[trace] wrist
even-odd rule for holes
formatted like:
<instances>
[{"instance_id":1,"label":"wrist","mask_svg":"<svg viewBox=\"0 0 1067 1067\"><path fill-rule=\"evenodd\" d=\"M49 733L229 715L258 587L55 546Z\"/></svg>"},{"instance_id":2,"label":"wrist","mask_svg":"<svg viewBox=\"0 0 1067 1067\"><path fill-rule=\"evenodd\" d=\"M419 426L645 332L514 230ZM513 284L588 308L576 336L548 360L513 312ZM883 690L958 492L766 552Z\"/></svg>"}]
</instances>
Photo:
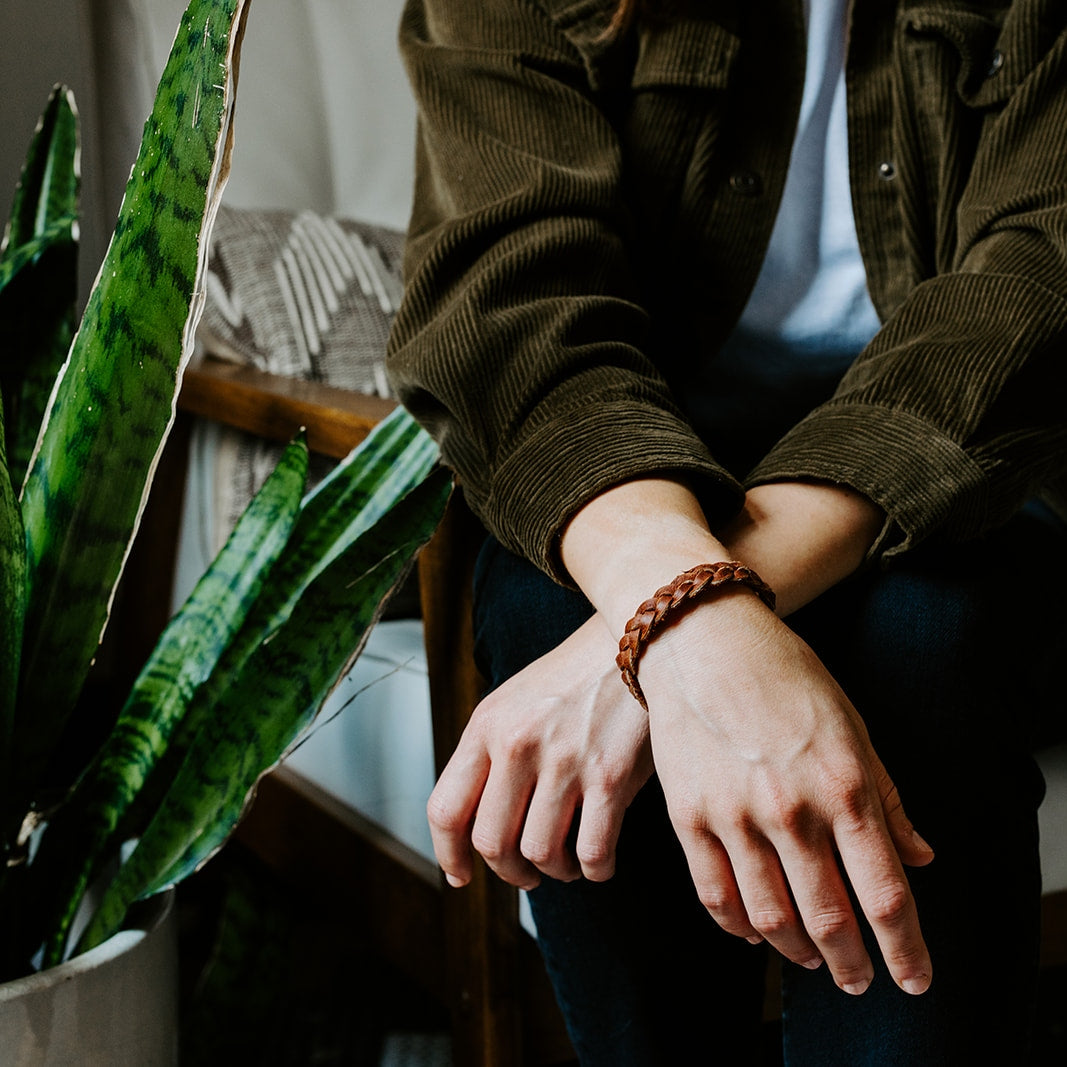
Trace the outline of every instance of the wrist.
<instances>
[{"instance_id":1,"label":"wrist","mask_svg":"<svg viewBox=\"0 0 1067 1067\"><path fill-rule=\"evenodd\" d=\"M782 482L759 486L749 490L743 510L718 533L733 555L756 569L778 594L778 615L785 617L859 569L885 523L885 513L874 502L847 487L821 483Z\"/></svg>"},{"instance_id":2,"label":"wrist","mask_svg":"<svg viewBox=\"0 0 1067 1067\"><path fill-rule=\"evenodd\" d=\"M639 605L682 572L698 565L735 559L726 546L710 531L696 498L683 483L669 478L646 478L620 484L597 496L572 517L560 535L561 558L569 574L618 636Z\"/></svg>"},{"instance_id":3,"label":"wrist","mask_svg":"<svg viewBox=\"0 0 1067 1067\"><path fill-rule=\"evenodd\" d=\"M624 684L646 712L648 707L638 676L640 660L652 638L670 622L674 622L696 601L744 588L751 590L772 613L775 607L775 594L756 573L737 560L699 565L682 573L642 603L625 627L616 659Z\"/></svg>"}]
</instances>

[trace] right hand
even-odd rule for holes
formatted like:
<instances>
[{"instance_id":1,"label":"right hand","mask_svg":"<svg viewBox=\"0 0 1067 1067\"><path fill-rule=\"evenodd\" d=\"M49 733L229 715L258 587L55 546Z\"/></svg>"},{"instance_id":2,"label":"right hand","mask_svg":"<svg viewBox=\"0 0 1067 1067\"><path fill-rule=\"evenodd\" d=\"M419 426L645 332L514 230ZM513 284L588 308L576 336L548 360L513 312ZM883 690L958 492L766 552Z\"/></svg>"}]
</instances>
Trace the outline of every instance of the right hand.
<instances>
[{"instance_id":1,"label":"right hand","mask_svg":"<svg viewBox=\"0 0 1067 1067\"><path fill-rule=\"evenodd\" d=\"M460 886L471 880L473 847L500 878L521 888L534 888L543 873L559 880L589 879L602 882L614 873L616 843L625 810L652 773L648 718L623 685L614 661L618 643L599 616L594 615L565 641L494 690L476 708L453 755L429 798L428 815L435 853L450 885ZM580 813L576 847L573 852L567 841L575 816Z\"/></svg>"},{"instance_id":2,"label":"right hand","mask_svg":"<svg viewBox=\"0 0 1067 1067\"><path fill-rule=\"evenodd\" d=\"M724 930L749 939L765 939L796 964L815 968L825 960L837 984L848 993L863 993L874 974L848 892L850 884L895 981L908 992L923 992L930 982L931 966L902 862L921 866L934 857L904 815L897 792L871 744L860 716L808 646L749 592L735 589L696 606L656 637L641 662L655 761L673 825L686 853L697 894Z\"/></svg>"},{"instance_id":3,"label":"right hand","mask_svg":"<svg viewBox=\"0 0 1067 1067\"><path fill-rule=\"evenodd\" d=\"M749 939L765 939L792 961L813 967L825 960L838 985L850 992L863 992L874 973L847 889L850 884L896 983L909 992L923 992L930 982L931 965L902 863L927 864L934 854L914 833L858 713L811 649L749 590L734 587L696 604L658 631L641 660L640 679L648 704L656 770L700 899L726 930ZM571 576L618 633L634 603L668 579L700 562L741 558L777 591L779 611L789 614L856 570L874 541L886 518L876 504L846 488L813 483L775 483L749 490L742 513L715 538L695 497L681 481L653 478L619 483L577 511L562 534L562 559Z\"/></svg>"}]
</instances>

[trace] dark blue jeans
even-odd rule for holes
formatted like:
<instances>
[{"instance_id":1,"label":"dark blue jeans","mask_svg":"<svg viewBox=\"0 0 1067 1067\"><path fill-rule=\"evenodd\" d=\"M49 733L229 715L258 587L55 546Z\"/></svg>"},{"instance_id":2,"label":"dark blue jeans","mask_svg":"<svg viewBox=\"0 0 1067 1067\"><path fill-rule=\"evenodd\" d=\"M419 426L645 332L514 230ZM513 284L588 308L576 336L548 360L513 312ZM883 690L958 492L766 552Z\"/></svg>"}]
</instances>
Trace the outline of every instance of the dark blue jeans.
<instances>
[{"instance_id":1,"label":"dark blue jeans","mask_svg":"<svg viewBox=\"0 0 1067 1067\"><path fill-rule=\"evenodd\" d=\"M814 972L783 964L783 1028L786 1063L819 1065L1025 1063L1034 1003L1038 953L1040 880L1036 814L1045 786L1030 753L1062 728L1064 680L1058 666L1067 638L1062 606L1067 584L1067 541L1060 525L1029 509L992 537L966 546L918 551L896 566L849 580L788 620L818 653L864 717L877 751L899 788L908 816L937 853L931 866L908 873L935 968L932 988L919 998L899 992L870 946L877 972L869 991L857 998L838 991L824 967ZM584 1066L756 1064L767 950L722 933L699 904L655 778L634 801L624 821L614 878L605 883L544 881L530 896L540 945L576 1050ZM476 581L476 641L482 670L495 686L563 639L591 613L585 598L558 586L491 540L482 551Z\"/></svg>"}]
</instances>

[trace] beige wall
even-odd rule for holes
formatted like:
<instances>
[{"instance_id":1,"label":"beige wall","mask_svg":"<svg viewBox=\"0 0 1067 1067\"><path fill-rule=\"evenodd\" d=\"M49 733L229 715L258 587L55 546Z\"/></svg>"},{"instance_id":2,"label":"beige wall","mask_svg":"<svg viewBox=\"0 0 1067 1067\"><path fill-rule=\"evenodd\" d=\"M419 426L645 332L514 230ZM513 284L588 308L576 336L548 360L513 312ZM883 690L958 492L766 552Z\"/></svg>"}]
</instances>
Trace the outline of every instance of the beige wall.
<instances>
[{"instance_id":1,"label":"beige wall","mask_svg":"<svg viewBox=\"0 0 1067 1067\"><path fill-rule=\"evenodd\" d=\"M395 45L402 0L256 0L251 6L243 53L236 119L236 148L226 202L242 207L274 207L342 212L400 228L405 226L413 172L414 107ZM84 297L105 249L157 80L185 6L185 0L0 0L0 217L6 221L24 153L53 83L63 81L73 88L80 112L83 147L82 286Z\"/></svg>"}]
</instances>

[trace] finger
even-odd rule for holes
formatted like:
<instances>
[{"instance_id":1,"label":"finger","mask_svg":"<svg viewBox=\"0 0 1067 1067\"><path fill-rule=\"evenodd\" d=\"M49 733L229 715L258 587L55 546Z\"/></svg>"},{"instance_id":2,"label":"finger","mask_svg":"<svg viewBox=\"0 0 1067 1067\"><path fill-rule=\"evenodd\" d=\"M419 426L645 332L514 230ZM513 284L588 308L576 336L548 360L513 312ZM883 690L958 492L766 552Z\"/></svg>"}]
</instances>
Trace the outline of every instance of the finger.
<instances>
[{"instance_id":1,"label":"finger","mask_svg":"<svg viewBox=\"0 0 1067 1067\"><path fill-rule=\"evenodd\" d=\"M430 795L427 805L427 816L435 856L450 885L458 887L469 883L472 873L471 829L490 768L490 761L484 748L461 741Z\"/></svg>"},{"instance_id":2,"label":"finger","mask_svg":"<svg viewBox=\"0 0 1067 1067\"><path fill-rule=\"evenodd\" d=\"M898 791L881 763L875 756L873 760L876 783L881 799L882 809L888 831L902 863L911 866L924 866L933 860L934 852L930 845L916 832L913 825L906 815Z\"/></svg>"},{"instance_id":3,"label":"finger","mask_svg":"<svg viewBox=\"0 0 1067 1067\"><path fill-rule=\"evenodd\" d=\"M734 871L730 856L720 839L708 831L678 833L689 864L691 876L702 904L711 916L724 931L753 942L763 941L762 936L750 921Z\"/></svg>"},{"instance_id":4,"label":"finger","mask_svg":"<svg viewBox=\"0 0 1067 1067\"><path fill-rule=\"evenodd\" d=\"M845 992L855 995L865 992L874 976L874 969L862 937L861 930L832 846L828 839L813 839L788 838L778 843L779 854L799 917L814 948L826 962L836 984Z\"/></svg>"},{"instance_id":5,"label":"finger","mask_svg":"<svg viewBox=\"0 0 1067 1067\"><path fill-rule=\"evenodd\" d=\"M599 792L590 792L583 798L576 847L576 854L583 876L591 881L600 882L610 879L615 874L616 848L626 808L615 799Z\"/></svg>"},{"instance_id":6,"label":"finger","mask_svg":"<svg viewBox=\"0 0 1067 1067\"><path fill-rule=\"evenodd\" d=\"M921 934L917 911L911 891L888 830L879 825L874 830L849 827L835 832L840 857L859 904L871 927L891 976L900 988L909 993L920 994L929 987L932 975L931 959Z\"/></svg>"},{"instance_id":7,"label":"finger","mask_svg":"<svg viewBox=\"0 0 1067 1067\"><path fill-rule=\"evenodd\" d=\"M820 951L808 934L793 901L781 860L771 844L765 839L750 836L726 843L739 889L751 925L757 933L788 959L809 969L817 968L822 962Z\"/></svg>"},{"instance_id":8,"label":"finger","mask_svg":"<svg viewBox=\"0 0 1067 1067\"><path fill-rule=\"evenodd\" d=\"M540 875L536 867L522 855L520 841L528 805L535 787L527 769L516 763L507 764L495 763L492 767L481 796L471 834L471 843L493 872L506 882L522 889L533 889L540 881Z\"/></svg>"},{"instance_id":9,"label":"finger","mask_svg":"<svg viewBox=\"0 0 1067 1067\"><path fill-rule=\"evenodd\" d=\"M561 881L573 881L581 876L581 869L577 859L568 844L569 833L575 817L578 795L576 789L552 788L541 779L530 801L521 835L520 850L523 857L542 873Z\"/></svg>"}]
</instances>

